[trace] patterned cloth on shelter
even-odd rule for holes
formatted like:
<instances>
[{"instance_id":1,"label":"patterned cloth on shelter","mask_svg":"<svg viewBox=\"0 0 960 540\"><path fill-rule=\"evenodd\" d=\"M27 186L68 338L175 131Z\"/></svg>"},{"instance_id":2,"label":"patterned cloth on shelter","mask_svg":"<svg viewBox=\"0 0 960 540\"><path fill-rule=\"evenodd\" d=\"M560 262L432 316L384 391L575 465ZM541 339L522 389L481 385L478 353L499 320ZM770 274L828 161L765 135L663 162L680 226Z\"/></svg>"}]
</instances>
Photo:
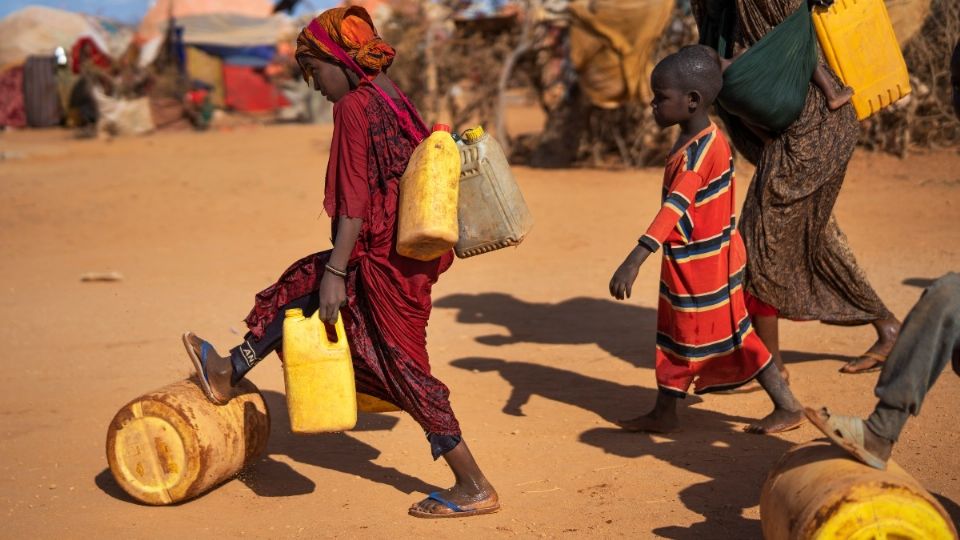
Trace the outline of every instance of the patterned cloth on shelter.
<instances>
[{"instance_id":1,"label":"patterned cloth on shelter","mask_svg":"<svg viewBox=\"0 0 960 540\"><path fill-rule=\"evenodd\" d=\"M660 390L684 396L692 383L697 394L734 388L752 380L773 358L753 329L744 299L742 286L746 254L736 227L734 168L730 148L722 132L713 124L668 158L664 177L662 208L639 242L654 252L663 246L663 252L657 322L656 377Z\"/></svg>"},{"instance_id":2,"label":"patterned cloth on shelter","mask_svg":"<svg viewBox=\"0 0 960 540\"><path fill-rule=\"evenodd\" d=\"M340 217L359 218L363 220L360 234L349 261L346 281L347 305L341 309L353 358L357 390L394 404L412 416L428 434L460 437L460 428L449 402L449 389L432 375L426 347L426 328L431 310L431 290L439 275L450 267L453 257L451 252L433 261L423 262L400 256L395 248L400 178L417 143L403 128L392 108L367 81L334 104L334 131L327 170L324 208L332 219L334 238ZM257 295L255 305L246 321L252 335L258 340L285 304L318 290L330 252L323 252L304 257L286 270L277 283ZM325 22L344 19L342 12L326 18ZM344 44L343 32L330 34ZM402 110L407 100L397 99L395 103ZM370 65L360 53L356 61ZM422 130L415 134L421 139L428 134Z\"/></svg>"}]
</instances>

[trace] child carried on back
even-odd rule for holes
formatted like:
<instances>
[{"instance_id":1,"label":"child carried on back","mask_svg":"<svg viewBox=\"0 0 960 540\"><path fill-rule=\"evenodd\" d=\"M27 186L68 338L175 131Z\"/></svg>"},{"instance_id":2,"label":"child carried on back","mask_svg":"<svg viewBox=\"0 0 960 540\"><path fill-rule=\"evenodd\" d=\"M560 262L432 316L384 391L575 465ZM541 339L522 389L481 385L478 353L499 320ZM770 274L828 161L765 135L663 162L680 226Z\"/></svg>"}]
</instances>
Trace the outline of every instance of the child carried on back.
<instances>
[{"instance_id":1,"label":"child carried on back","mask_svg":"<svg viewBox=\"0 0 960 540\"><path fill-rule=\"evenodd\" d=\"M610 281L610 294L619 299L629 298L641 265L651 253L663 248L656 344L656 379L660 393L651 413L618 423L625 430L666 433L679 429L676 407L678 399L684 397L692 384L697 394L735 388L756 378L774 403L774 411L744 429L754 433L774 433L797 428L803 421L802 408L773 363L771 355L753 329L742 295L746 253L736 227L734 167L731 151L726 138L707 114L723 83L718 55L708 47L695 44L667 57L656 66L651 77L654 98L652 104L654 118L661 129L680 124L680 134L667 160L663 186L662 208Z\"/></svg>"}]
</instances>

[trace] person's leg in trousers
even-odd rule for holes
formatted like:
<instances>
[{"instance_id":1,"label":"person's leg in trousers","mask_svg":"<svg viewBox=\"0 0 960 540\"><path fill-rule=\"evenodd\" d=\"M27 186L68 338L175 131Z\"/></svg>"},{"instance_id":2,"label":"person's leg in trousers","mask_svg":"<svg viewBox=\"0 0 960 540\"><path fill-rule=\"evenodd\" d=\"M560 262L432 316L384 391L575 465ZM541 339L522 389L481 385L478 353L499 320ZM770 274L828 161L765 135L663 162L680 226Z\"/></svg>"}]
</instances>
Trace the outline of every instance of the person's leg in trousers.
<instances>
[{"instance_id":1,"label":"person's leg in trousers","mask_svg":"<svg viewBox=\"0 0 960 540\"><path fill-rule=\"evenodd\" d=\"M960 274L950 273L938 280L926 290L905 321L898 339L884 365L875 392L879 401L874 411L865 422L869 429L864 431L864 446L882 460L887 460L909 416L919 414L923 400L947 364L960 353Z\"/></svg>"}]
</instances>

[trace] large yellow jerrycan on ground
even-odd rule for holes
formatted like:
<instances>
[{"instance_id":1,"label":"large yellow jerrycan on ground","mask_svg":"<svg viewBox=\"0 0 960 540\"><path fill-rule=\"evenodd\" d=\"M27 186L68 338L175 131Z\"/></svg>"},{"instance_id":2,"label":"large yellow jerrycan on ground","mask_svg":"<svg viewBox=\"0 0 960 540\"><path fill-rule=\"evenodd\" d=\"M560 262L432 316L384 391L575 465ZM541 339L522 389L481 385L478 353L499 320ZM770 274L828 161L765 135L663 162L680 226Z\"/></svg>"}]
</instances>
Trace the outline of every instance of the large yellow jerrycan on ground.
<instances>
[{"instance_id":1,"label":"large yellow jerrycan on ground","mask_svg":"<svg viewBox=\"0 0 960 540\"><path fill-rule=\"evenodd\" d=\"M296 433L336 432L352 429L357 423L357 398L352 360L342 318L335 323L336 341L331 341L328 337L326 325L320 320L318 311L306 319L301 309L288 309L285 314L283 326L283 357L284 377L291 430Z\"/></svg>"},{"instance_id":2,"label":"large yellow jerrycan on ground","mask_svg":"<svg viewBox=\"0 0 960 540\"><path fill-rule=\"evenodd\" d=\"M813 20L820 44L828 63L843 81L854 90L852 103L861 121L897 101L911 92L907 68L887 10L883 0L838 0L829 8L814 8Z\"/></svg>"},{"instance_id":3,"label":"large yellow jerrycan on ground","mask_svg":"<svg viewBox=\"0 0 960 540\"><path fill-rule=\"evenodd\" d=\"M438 123L433 129L433 133L417 146L400 181L397 251L400 255L423 261L434 260L452 249L458 238L458 224L457 211L460 170L460 154L447 126Z\"/></svg>"}]
</instances>

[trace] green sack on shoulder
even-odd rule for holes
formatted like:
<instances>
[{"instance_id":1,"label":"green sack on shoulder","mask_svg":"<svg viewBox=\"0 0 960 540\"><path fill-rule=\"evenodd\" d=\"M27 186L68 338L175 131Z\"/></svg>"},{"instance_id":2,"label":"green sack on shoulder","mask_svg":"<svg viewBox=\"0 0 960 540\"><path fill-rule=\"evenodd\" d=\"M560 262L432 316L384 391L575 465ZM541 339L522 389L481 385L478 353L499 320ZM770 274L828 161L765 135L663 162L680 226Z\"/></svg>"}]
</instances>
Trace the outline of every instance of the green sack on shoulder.
<instances>
[{"instance_id":1,"label":"green sack on shoulder","mask_svg":"<svg viewBox=\"0 0 960 540\"><path fill-rule=\"evenodd\" d=\"M765 35L731 64L723 74L723 86L717 101L722 108L752 124L762 127L773 133L782 132L800 116L804 106L811 78L818 62L816 36L807 2L803 1L796 11ZM709 44L720 50L721 43Z\"/></svg>"}]
</instances>

